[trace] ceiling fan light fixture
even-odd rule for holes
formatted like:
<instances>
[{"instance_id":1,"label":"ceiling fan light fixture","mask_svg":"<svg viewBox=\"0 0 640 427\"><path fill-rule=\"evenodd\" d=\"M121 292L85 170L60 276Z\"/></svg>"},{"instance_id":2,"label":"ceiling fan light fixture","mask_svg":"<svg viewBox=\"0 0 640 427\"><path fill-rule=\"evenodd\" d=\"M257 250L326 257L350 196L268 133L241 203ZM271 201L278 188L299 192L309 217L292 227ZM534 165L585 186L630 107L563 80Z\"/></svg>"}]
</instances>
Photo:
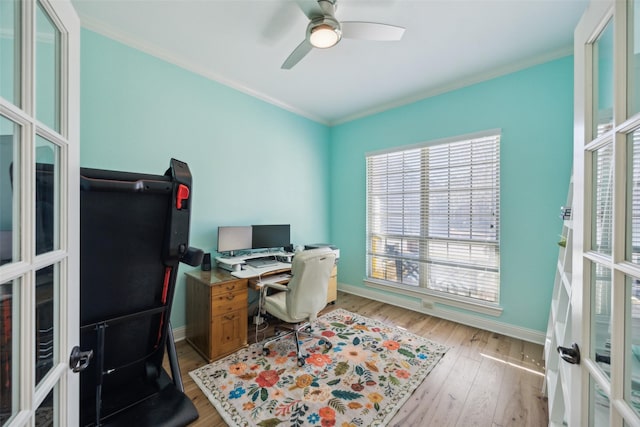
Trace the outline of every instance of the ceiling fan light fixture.
<instances>
[{"instance_id":1,"label":"ceiling fan light fixture","mask_svg":"<svg viewBox=\"0 0 640 427\"><path fill-rule=\"evenodd\" d=\"M328 48L333 46L338 43L340 39L340 35L337 29L327 24L320 24L311 29L309 41L314 47L319 48Z\"/></svg>"}]
</instances>

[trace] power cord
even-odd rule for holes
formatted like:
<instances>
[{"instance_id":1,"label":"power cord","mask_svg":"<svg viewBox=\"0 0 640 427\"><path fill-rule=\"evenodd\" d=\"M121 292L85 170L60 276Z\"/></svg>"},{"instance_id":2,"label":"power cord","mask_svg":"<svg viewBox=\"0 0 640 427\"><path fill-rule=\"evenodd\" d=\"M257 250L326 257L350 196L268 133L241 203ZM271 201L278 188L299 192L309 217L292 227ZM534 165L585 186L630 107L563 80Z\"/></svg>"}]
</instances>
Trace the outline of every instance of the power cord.
<instances>
[{"instance_id":1,"label":"power cord","mask_svg":"<svg viewBox=\"0 0 640 427\"><path fill-rule=\"evenodd\" d=\"M266 291L266 287L261 287L260 292L257 318L264 320L261 322L255 322L255 342L256 344L263 339L267 337L263 335L259 341L259 334L262 333L268 329L269 325L264 316L263 317L264 311L264 298ZM258 282L261 280L259 275Z\"/></svg>"}]
</instances>

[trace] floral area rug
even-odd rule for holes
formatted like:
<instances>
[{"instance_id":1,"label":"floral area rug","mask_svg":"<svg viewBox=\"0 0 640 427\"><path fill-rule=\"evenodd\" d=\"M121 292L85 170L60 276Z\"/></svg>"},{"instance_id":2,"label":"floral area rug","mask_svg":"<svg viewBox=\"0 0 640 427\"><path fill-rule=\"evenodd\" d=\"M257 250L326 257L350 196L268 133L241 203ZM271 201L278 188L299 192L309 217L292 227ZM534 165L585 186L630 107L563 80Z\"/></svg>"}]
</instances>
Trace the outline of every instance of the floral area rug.
<instances>
[{"instance_id":1,"label":"floral area rug","mask_svg":"<svg viewBox=\"0 0 640 427\"><path fill-rule=\"evenodd\" d=\"M232 426L337 426L341 427L385 425L421 383L445 353L446 347L400 329L341 309L337 309L320 317L311 325L314 333L331 342L333 348L327 349L322 341L310 338L303 341L303 353L307 354L304 367L297 366L294 340L288 337L271 344L269 356L262 355L262 345L256 344L189 373L228 424Z\"/></svg>"}]
</instances>

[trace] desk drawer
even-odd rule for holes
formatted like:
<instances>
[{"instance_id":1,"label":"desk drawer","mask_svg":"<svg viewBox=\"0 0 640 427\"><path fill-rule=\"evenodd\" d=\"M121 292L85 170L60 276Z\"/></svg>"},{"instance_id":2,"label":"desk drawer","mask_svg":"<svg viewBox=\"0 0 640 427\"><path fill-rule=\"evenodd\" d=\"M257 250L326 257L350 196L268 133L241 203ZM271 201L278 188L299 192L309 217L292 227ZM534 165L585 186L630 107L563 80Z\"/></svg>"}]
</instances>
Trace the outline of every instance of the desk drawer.
<instances>
[{"instance_id":1,"label":"desk drawer","mask_svg":"<svg viewBox=\"0 0 640 427\"><path fill-rule=\"evenodd\" d=\"M227 292L223 294L215 295L211 295L211 300L212 314L217 315L241 309L246 309L248 304L248 293L245 283L245 288L236 292Z\"/></svg>"},{"instance_id":2,"label":"desk drawer","mask_svg":"<svg viewBox=\"0 0 640 427\"><path fill-rule=\"evenodd\" d=\"M246 290L247 286L247 282L245 278L245 280L231 281L212 286L211 287L211 294L214 296L221 295L225 295L231 292L236 292Z\"/></svg>"},{"instance_id":3,"label":"desk drawer","mask_svg":"<svg viewBox=\"0 0 640 427\"><path fill-rule=\"evenodd\" d=\"M248 322L247 307L245 306L244 310L240 310L235 312L212 317L210 326L211 334L211 351L210 360L216 360L223 356L234 352L247 345L247 336Z\"/></svg>"}]
</instances>

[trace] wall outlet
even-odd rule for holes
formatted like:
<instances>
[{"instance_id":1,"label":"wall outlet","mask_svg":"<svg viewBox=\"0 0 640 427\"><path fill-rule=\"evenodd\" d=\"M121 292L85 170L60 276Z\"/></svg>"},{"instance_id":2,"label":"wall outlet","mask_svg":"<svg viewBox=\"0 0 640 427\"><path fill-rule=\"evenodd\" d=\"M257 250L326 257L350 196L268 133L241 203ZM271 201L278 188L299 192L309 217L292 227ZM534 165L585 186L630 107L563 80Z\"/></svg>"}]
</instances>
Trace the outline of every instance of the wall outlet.
<instances>
[{"instance_id":1,"label":"wall outlet","mask_svg":"<svg viewBox=\"0 0 640 427\"><path fill-rule=\"evenodd\" d=\"M434 305L433 301L427 300L422 300L422 307L426 309L434 309Z\"/></svg>"}]
</instances>

